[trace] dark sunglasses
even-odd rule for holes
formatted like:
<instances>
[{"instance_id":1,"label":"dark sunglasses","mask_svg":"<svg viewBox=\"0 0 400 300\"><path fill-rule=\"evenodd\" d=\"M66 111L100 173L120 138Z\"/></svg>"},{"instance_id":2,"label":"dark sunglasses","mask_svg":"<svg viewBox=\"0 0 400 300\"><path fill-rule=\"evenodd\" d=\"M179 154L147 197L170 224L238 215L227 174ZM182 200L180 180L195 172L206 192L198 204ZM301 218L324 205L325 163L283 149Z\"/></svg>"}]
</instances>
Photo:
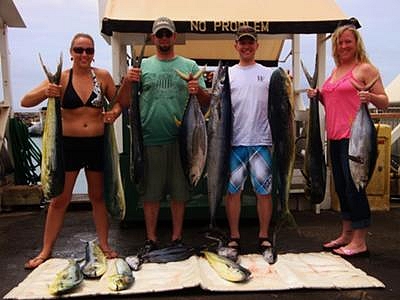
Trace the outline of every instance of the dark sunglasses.
<instances>
[{"instance_id":1,"label":"dark sunglasses","mask_svg":"<svg viewBox=\"0 0 400 300\"><path fill-rule=\"evenodd\" d=\"M81 53L86 52L86 54L90 55L94 54L94 48L92 47L87 48L79 47L75 47L74 46L73 51L78 54L83 54Z\"/></svg>"},{"instance_id":2,"label":"dark sunglasses","mask_svg":"<svg viewBox=\"0 0 400 300\"><path fill-rule=\"evenodd\" d=\"M155 36L160 39L161 38L165 37L164 36L168 38L172 37L173 33L171 31L167 30L160 30L156 32Z\"/></svg>"}]
</instances>

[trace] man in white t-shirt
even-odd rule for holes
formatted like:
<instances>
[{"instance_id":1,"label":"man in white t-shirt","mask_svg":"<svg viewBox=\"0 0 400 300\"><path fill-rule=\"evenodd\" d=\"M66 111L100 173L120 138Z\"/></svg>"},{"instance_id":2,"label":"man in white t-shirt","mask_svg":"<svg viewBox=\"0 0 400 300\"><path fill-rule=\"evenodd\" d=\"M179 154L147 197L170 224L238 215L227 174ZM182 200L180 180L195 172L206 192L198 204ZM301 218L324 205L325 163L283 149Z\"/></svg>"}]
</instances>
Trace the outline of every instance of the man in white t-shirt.
<instances>
[{"instance_id":1,"label":"man in white t-shirt","mask_svg":"<svg viewBox=\"0 0 400 300\"><path fill-rule=\"evenodd\" d=\"M270 128L268 120L268 95L269 83L272 70L256 62L255 55L259 46L255 29L249 26L241 26L237 32L234 46L239 55L239 63L229 69L233 122L232 147L230 159L230 175L226 205L226 210L230 231L230 238L227 246L240 250L240 238L239 223L241 207L241 196L247 176L250 175L251 182L257 198L257 210L259 221L258 248L261 253L272 250L272 242L269 236L269 226L272 214L271 186L272 182L272 156L270 150L272 143Z\"/></svg>"}]
</instances>

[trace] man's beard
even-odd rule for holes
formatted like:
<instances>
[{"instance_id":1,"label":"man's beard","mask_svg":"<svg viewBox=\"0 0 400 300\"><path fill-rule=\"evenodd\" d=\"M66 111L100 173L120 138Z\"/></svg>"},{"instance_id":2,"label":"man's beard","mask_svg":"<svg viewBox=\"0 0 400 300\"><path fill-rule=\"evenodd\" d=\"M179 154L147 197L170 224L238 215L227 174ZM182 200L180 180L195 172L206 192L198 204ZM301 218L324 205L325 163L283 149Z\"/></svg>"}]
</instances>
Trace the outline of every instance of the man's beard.
<instances>
[{"instance_id":1,"label":"man's beard","mask_svg":"<svg viewBox=\"0 0 400 300\"><path fill-rule=\"evenodd\" d=\"M160 52L166 53L170 51L172 46L170 45L159 45L159 47L158 47Z\"/></svg>"}]
</instances>

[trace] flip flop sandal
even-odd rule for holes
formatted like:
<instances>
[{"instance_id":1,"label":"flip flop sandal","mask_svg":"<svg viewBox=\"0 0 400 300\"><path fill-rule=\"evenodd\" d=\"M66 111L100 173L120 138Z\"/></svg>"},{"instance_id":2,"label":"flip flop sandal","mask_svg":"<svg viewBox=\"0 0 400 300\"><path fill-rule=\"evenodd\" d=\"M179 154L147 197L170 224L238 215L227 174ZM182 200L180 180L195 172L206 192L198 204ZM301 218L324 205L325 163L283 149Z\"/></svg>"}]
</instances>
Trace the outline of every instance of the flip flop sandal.
<instances>
[{"instance_id":1,"label":"flip flop sandal","mask_svg":"<svg viewBox=\"0 0 400 300\"><path fill-rule=\"evenodd\" d=\"M273 245L270 239L268 238L259 238L258 246L259 250L259 251L262 255L266 250L271 249L273 249Z\"/></svg>"},{"instance_id":2,"label":"flip flop sandal","mask_svg":"<svg viewBox=\"0 0 400 300\"><path fill-rule=\"evenodd\" d=\"M230 238L228 241L226 246L230 248L236 249L238 252L239 254L240 250L240 239L238 238Z\"/></svg>"},{"instance_id":3,"label":"flip flop sandal","mask_svg":"<svg viewBox=\"0 0 400 300\"><path fill-rule=\"evenodd\" d=\"M36 268L40 265L42 264L50 258L50 256L48 257L47 258L39 255L39 256L36 257L29 260L24 264L24 268L28 270L32 270Z\"/></svg>"},{"instance_id":4,"label":"flip flop sandal","mask_svg":"<svg viewBox=\"0 0 400 300\"><path fill-rule=\"evenodd\" d=\"M335 241L337 240L332 240L332 241L325 243L322 247L324 251L332 251L332 250L340 248L347 245L349 243L339 242Z\"/></svg>"},{"instance_id":5,"label":"flip flop sandal","mask_svg":"<svg viewBox=\"0 0 400 300\"><path fill-rule=\"evenodd\" d=\"M364 257L369 257L370 253L369 253L368 249L363 251L357 252L351 249L346 249L342 247L341 248L335 249L334 248L333 253L338 255L342 257L343 258L347 258Z\"/></svg>"}]
</instances>

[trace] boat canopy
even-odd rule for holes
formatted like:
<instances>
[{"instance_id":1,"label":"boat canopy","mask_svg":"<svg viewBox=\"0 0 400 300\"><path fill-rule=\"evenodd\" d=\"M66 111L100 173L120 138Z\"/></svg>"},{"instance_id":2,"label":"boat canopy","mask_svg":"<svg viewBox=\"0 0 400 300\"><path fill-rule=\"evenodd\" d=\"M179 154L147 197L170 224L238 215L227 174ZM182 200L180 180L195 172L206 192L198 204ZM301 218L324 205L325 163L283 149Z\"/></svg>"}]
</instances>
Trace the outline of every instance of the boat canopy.
<instances>
[{"instance_id":1,"label":"boat canopy","mask_svg":"<svg viewBox=\"0 0 400 300\"><path fill-rule=\"evenodd\" d=\"M226 60L237 60L237 55L233 46L233 34L241 24L247 24L255 27L258 33L260 46L263 51L258 51L256 59L265 65L276 66L280 56L284 41L291 38L293 34L309 34L332 33L340 22L346 22L347 18L334 0L238 0L231 1L223 0L166 0L135 0L131 1L117 0L99 0L101 31L106 41L111 44L111 37L117 33L120 44L140 46L146 39L146 35L151 34L153 20L161 16L167 16L175 22L179 40L176 46L176 53L196 60L199 64L216 62L221 59ZM150 46L146 48L145 57L155 53L154 47Z\"/></svg>"}]
</instances>

